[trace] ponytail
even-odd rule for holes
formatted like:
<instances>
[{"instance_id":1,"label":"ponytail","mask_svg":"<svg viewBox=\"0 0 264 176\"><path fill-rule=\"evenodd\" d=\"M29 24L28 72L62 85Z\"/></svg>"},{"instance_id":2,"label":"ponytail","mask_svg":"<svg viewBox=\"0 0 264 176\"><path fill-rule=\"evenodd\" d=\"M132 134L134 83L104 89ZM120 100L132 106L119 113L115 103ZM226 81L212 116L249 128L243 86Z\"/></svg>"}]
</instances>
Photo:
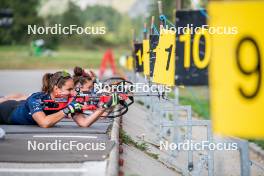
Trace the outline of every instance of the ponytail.
<instances>
[{"instance_id":1,"label":"ponytail","mask_svg":"<svg viewBox=\"0 0 264 176\"><path fill-rule=\"evenodd\" d=\"M46 93L48 93L50 88L50 80L53 75L52 73L47 73L43 76L42 81L42 89L41 90Z\"/></svg>"},{"instance_id":2,"label":"ponytail","mask_svg":"<svg viewBox=\"0 0 264 176\"><path fill-rule=\"evenodd\" d=\"M83 75L85 71L80 67L76 66L75 68L74 66L74 77L76 77L83 76Z\"/></svg>"},{"instance_id":3,"label":"ponytail","mask_svg":"<svg viewBox=\"0 0 264 176\"><path fill-rule=\"evenodd\" d=\"M84 69L80 67L76 66L74 69L74 73L73 78L74 84L75 86L79 84L83 85L84 84L88 81L90 81L93 79L88 75L90 74L86 73Z\"/></svg>"}]
</instances>

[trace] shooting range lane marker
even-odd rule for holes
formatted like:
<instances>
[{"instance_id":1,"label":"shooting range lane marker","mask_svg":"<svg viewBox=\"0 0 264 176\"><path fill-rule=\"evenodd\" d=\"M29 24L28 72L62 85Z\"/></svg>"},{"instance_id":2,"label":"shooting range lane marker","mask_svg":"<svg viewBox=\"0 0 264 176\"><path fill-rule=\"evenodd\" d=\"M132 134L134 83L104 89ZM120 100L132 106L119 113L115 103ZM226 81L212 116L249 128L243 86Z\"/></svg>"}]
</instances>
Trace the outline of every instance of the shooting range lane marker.
<instances>
[{"instance_id":1,"label":"shooting range lane marker","mask_svg":"<svg viewBox=\"0 0 264 176\"><path fill-rule=\"evenodd\" d=\"M77 135L79 136L69 135L34 135L33 138L84 138L93 139L97 139L97 136L83 136Z\"/></svg>"}]
</instances>

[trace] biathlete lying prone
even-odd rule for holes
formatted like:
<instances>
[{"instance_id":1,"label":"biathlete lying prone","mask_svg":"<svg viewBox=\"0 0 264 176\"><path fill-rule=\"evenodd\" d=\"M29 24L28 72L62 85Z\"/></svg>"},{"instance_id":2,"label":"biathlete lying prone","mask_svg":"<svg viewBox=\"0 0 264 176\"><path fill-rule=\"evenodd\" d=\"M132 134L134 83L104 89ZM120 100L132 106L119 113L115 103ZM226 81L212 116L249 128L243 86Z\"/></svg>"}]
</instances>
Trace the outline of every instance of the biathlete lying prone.
<instances>
[{"instance_id":1,"label":"biathlete lying prone","mask_svg":"<svg viewBox=\"0 0 264 176\"><path fill-rule=\"evenodd\" d=\"M96 109L88 118L83 114L77 112L82 108L80 103L73 101L64 108L64 109L56 111L50 111L44 110L42 103L45 100L55 99L58 95L69 96L75 93L74 90L75 86L79 86L83 91L91 89L93 78L83 72L82 75L76 75L78 69L75 69L75 74L73 79L68 72L60 71L52 74L47 72L43 77L42 82L42 91L34 93L25 100L18 101L9 99L0 103L0 124L32 125L37 125L44 128L48 128L53 126L66 116L71 118L81 127L88 127L96 121L101 115L105 113L107 109L110 109L118 103L117 96L112 96L108 103L104 103L108 105L106 107L102 103L98 109Z\"/></svg>"}]
</instances>

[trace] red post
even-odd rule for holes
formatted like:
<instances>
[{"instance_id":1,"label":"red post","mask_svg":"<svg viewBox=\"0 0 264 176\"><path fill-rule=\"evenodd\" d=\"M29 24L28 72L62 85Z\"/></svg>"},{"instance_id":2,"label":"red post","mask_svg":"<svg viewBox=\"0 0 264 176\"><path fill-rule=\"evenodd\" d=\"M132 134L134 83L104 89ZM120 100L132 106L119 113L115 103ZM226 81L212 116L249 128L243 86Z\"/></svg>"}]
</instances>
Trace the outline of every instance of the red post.
<instances>
[{"instance_id":1,"label":"red post","mask_svg":"<svg viewBox=\"0 0 264 176\"><path fill-rule=\"evenodd\" d=\"M115 61L112 50L111 49L107 49L103 56L101 63L100 69L99 72L99 78L101 79L106 69L107 63L108 61L109 63L110 64L113 75L117 73L115 62Z\"/></svg>"}]
</instances>

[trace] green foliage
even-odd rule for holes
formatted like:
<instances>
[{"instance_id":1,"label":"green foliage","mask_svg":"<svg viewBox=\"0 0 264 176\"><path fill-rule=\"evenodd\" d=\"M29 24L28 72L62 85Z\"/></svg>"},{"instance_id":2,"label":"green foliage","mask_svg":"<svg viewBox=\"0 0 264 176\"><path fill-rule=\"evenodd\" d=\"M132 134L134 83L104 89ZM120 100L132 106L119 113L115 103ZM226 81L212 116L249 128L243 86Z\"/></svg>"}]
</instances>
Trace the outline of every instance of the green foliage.
<instances>
[{"instance_id":1,"label":"green foliage","mask_svg":"<svg viewBox=\"0 0 264 176\"><path fill-rule=\"evenodd\" d=\"M121 130L120 133L120 137L123 142L128 145L131 145L142 151L146 151L148 147L146 143L144 142L141 143L135 142L129 135L128 136L124 130Z\"/></svg>"},{"instance_id":2,"label":"green foliage","mask_svg":"<svg viewBox=\"0 0 264 176\"><path fill-rule=\"evenodd\" d=\"M42 19L37 16L37 9L39 1L33 0L22 1L16 0L0 0L1 8L5 9L6 8L10 8L13 12L13 22L12 27L11 27L7 29L0 28L0 44L9 44L24 43L29 42L30 38L27 33L27 25L31 25L35 24L38 25L43 23Z\"/></svg>"},{"instance_id":3,"label":"green foliage","mask_svg":"<svg viewBox=\"0 0 264 176\"><path fill-rule=\"evenodd\" d=\"M92 45L96 45L107 46L111 45L113 46L125 44L129 43L130 37L130 33L132 26L132 22L130 18L126 15L125 14L121 14L117 11L111 7L101 6L96 5L98 6L88 6L85 10L81 12L80 18L82 23L86 26L105 26L106 30L106 34L89 37L89 40L87 36L86 35L86 40L84 37L83 44L87 47L92 47Z\"/></svg>"},{"instance_id":4,"label":"green foliage","mask_svg":"<svg viewBox=\"0 0 264 176\"><path fill-rule=\"evenodd\" d=\"M130 144L135 145L136 145L136 142L132 140L132 138L128 135L127 135L125 131L121 129L120 134L120 138L122 141L124 143L128 145Z\"/></svg>"},{"instance_id":5,"label":"green foliage","mask_svg":"<svg viewBox=\"0 0 264 176\"><path fill-rule=\"evenodd\" d=\"M107 31L114 32L115 32L119 25L122 17L121 14L111 7L101 6L95 5L97 6L89 6L83 11L81 13L80 17L82 24L90 23L91 24L101 21L106 25L107 29Z\"/></svg>"},{"instance_id":6,"label":"green foliage","mask_svg":"<svg viewBox=\"0 0 264 176\"><path fill-rule=\"evenodd\" d=\"M174 114L169 113L168 117L169 121L173 121L174 120L173 115Z\"/></svg>"},{"instance_id":7,"label":"green foliage","mask_svg":"<svg viewBox=\"0 0 264 176\"><path fill-rule=\"evenodd\" d=\"M127 134L126 133L125 131L121 129L120 132L120 138L122 141L124 143L128 145L131 145L140 150L144 152L149 156L155 159L158 159L158 156L160 155L146 151L148 150L148 145L144 142L140 143L136 142Z\"/></svg>"},{"instance_id":8,"label":"green foliage","mask_svg":"<svg viewBox=\"0 0 264 176\"><path fill-rule=\"evenodd\" d=\"M164 0L162 4L163 15L164 14L171 22L173 19L173 12L175 8L176 10L176 1L174 0ZM156 19L156 24L160 23L159 22L158 18L159 14L158 9L158 5L157 0L152 0L151 4L150 5L150 17L154 15ZM149 19L148 21L150 21Z\"/></svg>"},{"instance_id":9,"label":"green foliage","mask_svg":"<svg viewBox=\"0 0 264 176\"><path fill-rule=\"evenodd\" d=\"M152 153L148 152L146 152L149 156L157 160L159 158L159 154Z\"/></svg>"},{"instance_id":10,"label":"green foliage","mask_svg":"<svg viewBox=\"0 0 264 176\"><path fill-rule=\"evenodd\" d=\"M163 0L162 3L163 10L163 14L167 17L167 19L174 23L175 23L175 16L176 4L176 0ZM154 15L156 19L155 21L156 23L154 24L158 25L159 23L159 18L158 20L159 15L158 8L157 0L152 0L149 9L150 7L150 17L147 19L148 23L153 15ZM182 5L181 9L187 10L185 9L191 9L191 0L182 0ZM208 0L201 0L200 6L204 8L205 8L208 2Z\"/></svg>"},{"instance_id":11,"label":"green foliage","mask_svg":"<svg viewBox=\"0 0 264 176\"><path fill-rule=\"evenodd\" d=\"M248 141L253 142L263 149L264 149L264 139L251 139Z\"/></svg>"},{"instance_id":12,"label":"green foliage","mask_svg":"<svg viewBox=\"0 0 264 176\"><path fill-rule=\"evenodd\" d=\"M133 21L125 14L121 14L113 8L108 6L87 6L87 8L83 10L72 1L68 1L68 7L64 13L55 15L56 14L46 14L42 17L38 16L38 9L45 5L45 1L27 0L29 1L7 0L0 0L1 8L11 8L14 12L14 19L13 26L9 29L5 30L0 28L0 44L28 44L30 41L38 39L44 39L47 48L57 49L59 44L63 43L65 45L79 45L89 49L95 49L99 47L123 45L125 44L129 47L130 33L131 29L133 26ZM79 35L78 34L66 35L61 34L55 35L48 34L36 35L27 35L27 25L31 25L29 24L40 26L53 26L56 24L60 24L64 26L76 25L80 27L96 26L98 27L102 26L105 27L106 34L100 35L85 35L87 34Z\"/></svg>"},{"instance_id":13,"label":"green foliage","mask_svg":"<svg viewBox=\"0 0 264 176\"><path fill-rule=\"evenodd\" d=\"M141 105L143 106L144 104L144 102L140 100L137 100L136 102Z\"/></svg>"},{"instance_id":14,"label":"green foliage","mask_svg":"<svg viewBox=\"0 0 264 176\"><path fill-rule=\"evenodd\" d=\"M182 3L182 8L185 9L190 9L191 7L191 1L193 0L183 0Z\"/></svg>"},{"instance_id":15,"label":"green foliage","mask_svg":"<svg viewBox=\"0 0 264 176\"><path fill-rule=\"evenodd\" d=\"M69 1L69 5L68 10L63 13L61 17L61 21L60 23L64 26L69 26L74 24L80 26L84 25L83 24L81 21L80 17L81 15L81 11L80 7L74 4L73 2Z\"/></svg>"}]
</instances>

